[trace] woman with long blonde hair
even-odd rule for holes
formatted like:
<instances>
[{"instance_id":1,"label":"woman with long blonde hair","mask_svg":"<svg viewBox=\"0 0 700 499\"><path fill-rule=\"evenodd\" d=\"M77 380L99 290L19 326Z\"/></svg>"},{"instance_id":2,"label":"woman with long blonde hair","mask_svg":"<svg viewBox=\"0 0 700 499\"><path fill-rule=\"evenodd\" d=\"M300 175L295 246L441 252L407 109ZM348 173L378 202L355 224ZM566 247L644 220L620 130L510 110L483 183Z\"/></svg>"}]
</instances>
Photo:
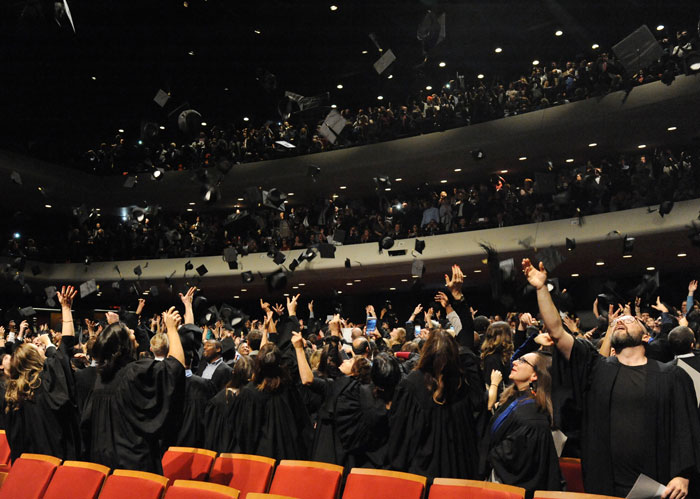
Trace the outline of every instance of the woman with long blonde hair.
<instances>
[{"instance_id":1,"label":"woman with long blonde hair","mask_svg":"<svg viewBox=\"0 0 700 499\"><path fill-rule=\"evenodd\" d=\"M74 329L71 308L76 291L73 287L64 287L57 295L62 311L62 341L57 349L46 335L40 336L41 348L32 343L21 344L15 351L10 362L9 375L3 396L7 436L13 462L23 453L36 453L52 455L64 459L75 459L79 456L80 445L77 408L74 399L73 375L70 366L71 350L75 343Z\"/></svg>"},{"instance_id":2,"label":"woman with long blonde hair","mask_svg":"<svg viewBox=\"0 0 700 499\"><path fill-rule=\"evenodd\" d=\"M511 358L514 352L513 337L511 326L507 322L497 321L489 325L485 333L483 342L481 346L481 362L484 375L487 379L492 376L493 371L500 372L503 383L499 383L498 390L498 394L502 393L503 389L510 384L509 378L511 363Z\"/></svg>"},{"instance_id":3,"label":"woman with long blonde hair","mask_svg":"<svg viewBox=\"0 0 700 499\"><path fill-rule=\"evenodd\" d=\"M549 371L551 364L551 356L546 353L539 351L526 354L514 361L509 376L513 384L506 388L501 396L499 406L491 420L482 443L482 473L494 481L524 488L531 492L535 490L561 490L561 479L557 454L551 432L552 420L551 386L552 380Z\"/></svg>"}]
</instances>

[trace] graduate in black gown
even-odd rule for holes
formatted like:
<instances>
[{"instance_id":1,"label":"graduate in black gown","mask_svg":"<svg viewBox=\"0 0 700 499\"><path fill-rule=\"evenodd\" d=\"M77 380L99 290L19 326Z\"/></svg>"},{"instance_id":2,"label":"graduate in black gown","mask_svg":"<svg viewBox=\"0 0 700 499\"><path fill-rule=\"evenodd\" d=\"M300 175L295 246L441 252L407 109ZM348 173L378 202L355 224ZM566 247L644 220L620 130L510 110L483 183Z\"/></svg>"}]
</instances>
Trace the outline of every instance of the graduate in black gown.
<instances>
[{"instance_id":1,"label":"graduate in black gown","mask_svg":"<svg viewBox=\"0 0 700 499\"><path fill-rule=\"evenodd\" d=\"M548 369L551 364L551 356L540 352L533 352L516 359L508 376L513 384L506 389L502 395L499 406L491 420L482 444L482 474L494 481L524 488L530 493L536 490L561 490L561 476L558 458L551 431L552 412L551 395L551 378Z\"/></svg>"},{"instance_id":2,"label":"graduate in black gown","mask_svg":"<svg viewBox=\"0 0 700 499\"><path fill-rule=\"evenodd\" d=\"M220 391L210 400L205 409L204 423L205 429L205 437L204 448L221 453L233 453L239 451L235 437L235 430L236 422L233 417L234 402L242 387L249 383L252 377L255 362L254 357L242 356L234 365L231 379L224 389Z\"/></svg>"},{"instance_id":3,"label":"graduate in black gown","mask_svg":"<svg viewBox=\"0 0 700 499\"><path fill-rule=\"evenodd\" d=\"M477 477L478 465L477 437L474 426L473 407L466 378L460 361L457 341L446 330L436 329L431 331L422 351L418 365L398 386L390 409L389 420L391 430L388 447L389 461L392 469L423 475L430 478L439 477L472 479ZM483 393L484 387L482 383L478 388Z\"/></svg>"},{"instance_id":4,"label":"graduate in black gown","mask_svg":"<svg viewBox=\"0 0 700 499\"><path fill-rule=\"evenodd\" d=\"M86 459L114 468L130 469L157 473L162 472L160 444L164 437L163 433L172 410L181 406L185 388L184 355L177 328L181 321L179 312L173 307L163 314L170 347L168 357L162 361L147 359L134 361L136 348L133 332L120 322L110 324L98 337L93 350L94 356L98 363L98 376L93 390L88 399L81 420L81 427Z\"/></svg>"},{"instance_id":5,"label":"graduate in black gown","mask_svg":"<svg viewBox=\"0 0 700 499\"><path fill-rule=\"evenodd\" d=\"M61 343L58 349L51 344L48 335L43 335L39 338L45 347L45 351L33 344L23 343L14 350L10 367L10 375L4 391L4 407L7 437L13 462L23 453L36 453L52 455L64 459L78 459L80 452L80 435L78 427L78 411L74 401L74 389L73 376L69 360L72 355L72 347L76 344L71 308L77 290L70 286L56 294L61 305L63 322Z\"/></svg>"},{"instance_id":6,"label":"graduate in black gown","mask_svg":"<svg viewBox=\"0 0 700 499\"><path fill-rule=\"evenodd\" d=\"M349 468L355 467L383 469L388 467L387 448L389 436L389 411L396 387L402 378L399 362L394 355L387 353L380 353L373 358L371 369L371 384L366 384L357 379L352 381L351 386L338 396L335 413L335 429L346 457L344 465Z\"/></svg>"},{"instance_id":7,"label":"graduate in black gown","mask_svg":"<svg viewBox=\"0 0 700 499\"><path fill-rule=\"evenodd\" d=\"M582 467L585 491L589 493L626 496L641 472L665 485L664 497L682 498L687 496L690 487L690 497L699 497L693 489L700 462L700 417L691 378L679 367L660 363L646 356L642 339L646 328L633 316L616 317L610 309L610 324L603 346L609 340L617 355L605 358L588 342L575 339L563 329L560 316L546 286L547 274L542 263L536 270L527 259L523 261L523 270L530 284L536 289L540 313L556 347L552 371L554 388L561 383L571 388L574 399L583 412L582 443Z\"/></svg>"}]
</instances>

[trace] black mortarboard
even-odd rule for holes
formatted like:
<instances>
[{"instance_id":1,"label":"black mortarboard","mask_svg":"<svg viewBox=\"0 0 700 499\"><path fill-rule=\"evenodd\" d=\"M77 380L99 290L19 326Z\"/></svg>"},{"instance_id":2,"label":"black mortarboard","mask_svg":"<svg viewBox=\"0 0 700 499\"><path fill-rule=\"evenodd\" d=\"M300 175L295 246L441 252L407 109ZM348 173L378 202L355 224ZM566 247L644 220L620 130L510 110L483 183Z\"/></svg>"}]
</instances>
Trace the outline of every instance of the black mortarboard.
<instances>
[{"instance_id":1,"label":"black mortarboard","mask_svg":"<svg viewBox=\"0 0 700 499\"><path fill-rule=\"evenodd\" d=\"M674 201L672 200L666 200L661 203L659 207L659 213L662 217L667 214L669 214L672 210L674 206Z\"/></svg>"},{"instance_id":2,"label":"black mortarboard","mask_svg":"<svg viewBox=\"0 0 700 499\"><path fill-rule=\"evenodd\" d=\"M285 288L287 284L287 276L283 269L278 269L278 270L267 276L266 279L267 284L270 291L277 291L281 290Z\"/></svg>"},{"instance_id":3,"label":"black mortarboard","mask_svg":"<svg viewBox=\"0 0 700 499\"><path fill-rule=\"evenodd\" d=\"M236 249L232 247L228 247L224 249L223 256L223 260L228 263L232 262L236 262L238 254Z\"/></svg>"},{"instance_id":4,"label":"black mortarboard","mask_svg":"<svg viewBox=\"0 0 700 499\"><path fill-rule=\"evenodd\" d=\"M623 255L632 255L632 254L634 247L634 243L635 239L636 238L625 235L623 238Z\"/></svg>"},{"instance_id":5,"label":"black mortarboard","mask_svg":"<svg viewBox=\"0 0 700 499\"><path fill-rule=\"evenodd\" d=\"M155 286L151 286L149 292L151 296L156 297L159 295L159 291L157 287Z\"/></svg>"},{"instance_id":6,"label":"black mortarboard","mask_svg":"<svg viewBox=\"0 0 700 499\"><path fill-rule=\"evenodd\" d=\"M274 254L274 256L273 260L275 264L280 265L284 263L286 259L286 257L282 252L278 251Z\"/></svg>"},{"instance_id":7,"label":"black mortarboard","mask_svg":"<svg viewBox=\"0 0 700 499\"><path fill-rule=\"evenodd\" d=\"M319 244L318 248L319 252L321 258L334 258L335 256L336 249L334 245L329 244L325 243L321 243L323 244Z\"/></svg>"},{"instance_id":8,"label":"black mortarboard","mask_svg":"<svg viewBox=\"0 0 700 499\"><path fill-rule=\"evenodd\" d=\"M346 258L345 263L345 268L351 268L351 260L348 258Z\"/></svg>"},{"instance_id":9,"label":"black mortarboard","mask_svg":"<svg viewBox=\"0 0 700 499\"><path fill-rule=\"evenodd\" d=\"M197 352L201 345L203 332L201 328L193 324L186 324L181 326L178 330L183 349L187 352Z\"/></svg>"},{"instance_id":10,"label":"black mortarboard","mask_svg":"<svg viewBox=\"0 0 700 499\"><path fill-rule=\"evenodd\" d=\"M57 294L57 290L56 286L49 286L44 289L47 299L53 298Z\"/></svg>"},{"instance_id":11,"label":"black mortarboard","mask_svg":"<svg viewBox=\"0 0 700 499\"><path fill-rule=\"evenodd\" d=\"M238 262L236 261L231 261L227 263L227 264L230 270L237 270L238 268Z\"/></svg>"},{"instance_id":12,"label":"black mortarboard","mask_svg":"<svg viewBox=\"0 0 700 499\"><path fill-rule=\"evenodd\" d=\"M138 276L141 276L142 274L142 269L140 265L138 265L133 269L133 273Z\"/></svg>"},{"instance_id":13,"label":"black mortarboard","mask_svg":"<svg viewBox=\"0 0 700 499\"><path fill-rule=\"evenodd\" d=\"M379 242L379 250L387 250L394 246L394 239L389 236L384 236Z\"/></svg>"},{"instance_id":14,"label":"black mortarboard","mask_svg":"<svg viewBox=\"0 0 700 499\"><path fill-rule=\"evenodd\" d=\"M420 254L422 254L426 246L426 244L424 240L422 240L416 239L415 243L414 250Z\"/></svg>"},{"instance_id":15,"label":"black mortarboard","mask_svg":"<svg viewBox=\"0 0 700 499\"><path fill-rule=\"evenodd\" d=\"M138 316L134 313L124 309L120 309L118 314L121 322L123 322L129 328L135 330L138 326Z\"/></svg>"},{"instance_id":16,"label":"black mortarboard","mask_svg":"<svg viewBox=\"0 0 700 499\"><path fill-rule=\"evenodd\" d=\"M295 259L291 261L289 265L289 270L293 272L299 265L300 263L300 261L296 259Z\"/></svg>"},{"instance_id":17,"label":"black mortarboard","mask_svg":"<svg viewBox=\"0 0 700 499\"><path fill-rule=\"evenodd\" d=\"M56 306L57 305L56 302L53 297L51 298L47 298L46 302L47 306L52 307L52 308Z\"/></svg>"},{"instance_id":18,"label":"black mortarboard","mask_svg":"<svg viewBox=\"0 0 700 499\"><path fill-rule=\"evenodd\" d=\"M576 247L576 243L575 239L566 238L566 249L569 251L573 251Z\"/></svg>"},{"instance_id":19,"label":"black mortarboard","mask_svg":"<svg viewBox=\"0 0 700 499\"><path fill-rule=\"evenodd\" d=\"M203 264L196 268L196 272L201 276L204 276L208 271L207 267Z\"/></svg>"},{"instance_id":20,"label":"black mortarboard","mask_svg":"<svg viewBox=\"0 0 700 499\"><path fill-rule=\"evenodd\" d=\"M559 250L552 246L540 250L537 254L537 258L543 263L548 273L550 273L564 261L564 257Z\"/></svg>"},{"instance_id":21,"label":"black mortarboard","mask_svg":"<svg viewBox=\"0 0 700 499\"><path fill-rule=\"evenodd\" d=\"M189 261L185 263L185 271L188 271L193 269L194 267L190 260Z\"/></svg>"},{"instance_id":22,"label":"black mortarboard","mask_svg":"<svg viewBox=\"0 0 700 499\"><path fill-rule=\"evenodd\" d=\"M92 279L85 282L80 285L80 295L81 299L97 291L98 288L95 280Z\"/></svg>"},{"instance_id":23,"label":"black mortarboard","mask_svg":"<svg viewBox=\"0 0 700 499\"><path fill-rule=\"evenodd\" d=\"M36 312L33 307L30 306L22 308L19 311L20 316L23 317L28 317L33 316L37 313Z\"/></svg>"},{"instance_id":24,"label":"black mortarboard","mask_svg":"<svg viewBox=\"0 0 700 499\"><path fill-rule=\"evenodd\" d=\"M411 271L411 275L416 278L418 278L422 277L425 271L425 266L424 261L420 260L414 260L412 263Z\"/></svg>"},{"instance_id":25,"label":"black mortarboard","mask_svg":"<svg viewBox=\"0 0 700 499\"><path fill-rule=\"evenodd\" d=\"M16 171L12 171L10 175L10 179L15 183L18 185L22 185L22 180L20 174Z\"/></svg>"},{"instance_id":26,"label":"black mortarboard","mask_svg":"<svg viewBox=\"0 0 700 499\"><path fill-rule=\"evenodd\" d=\"M254 278L254 276L252 272L248 271L244 272L241 275L243 282L248 283L249 283L253 282Z\"/></svg>"},{"instance_id":27,"label":"black mortarboard","mask_svg":"<svg viewBox=\"0 0 700 499\"><path fill-rule=\"evenodd\" d=\"M636 297L641 297L645 301L649 301L650 297L656 292L660 285L659 273L658 271L653 274L647 274L643 276L641 283L632 290L631 294Z\"/></svg>"},{"instance_id":28,"label":"black mortarboard","mask_svg":"<svg viewBox=\"0 0 700 499\"><path fill-rule=\"evenodd\" d=\"M346 236L346 231L341 229L336 229L333 234L332 238L333 242L341 244L343 243Z\"/></svg>"},{"instance_id":29,"label":"black mortarboard","mask_svg":"<svg viewBox=\"0 0 700 499\"><path fill-rule=\"evenodd\" d=\"M210 306L203 314L203 318L206 324L210 325L214 325L220 318L218 310L215 306Z\"/></svg>"},{"instance_id":30,"label":"black mortarboard","mask_svg":"<svg viewBox=\"0 0 700 499\"><path fill-rule=\"evenodd\" d=\"M222 352L221 352L223 360L226 361L231 360L235 358L236 350L235 342L232 337L227 337L221 340Z\"/></svg>"}]
</instances>

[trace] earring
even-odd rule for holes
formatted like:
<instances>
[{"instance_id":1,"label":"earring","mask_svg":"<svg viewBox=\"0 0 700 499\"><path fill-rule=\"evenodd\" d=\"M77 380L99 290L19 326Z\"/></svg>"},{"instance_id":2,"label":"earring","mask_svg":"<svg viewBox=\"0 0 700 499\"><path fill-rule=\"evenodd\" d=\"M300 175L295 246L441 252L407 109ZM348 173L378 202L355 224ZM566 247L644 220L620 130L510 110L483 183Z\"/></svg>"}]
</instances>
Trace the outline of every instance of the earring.
<instances>
[{"instance_id":1,"label":"earring","mask_svg":"<svg viewBox=\"0 0 700 499\"><path fill-rule=\"evenodd\" d=\"M535 382L531 382L529 385L530 391L533 397L536 395L536 386Z\"/></svg>"}]
</instances>

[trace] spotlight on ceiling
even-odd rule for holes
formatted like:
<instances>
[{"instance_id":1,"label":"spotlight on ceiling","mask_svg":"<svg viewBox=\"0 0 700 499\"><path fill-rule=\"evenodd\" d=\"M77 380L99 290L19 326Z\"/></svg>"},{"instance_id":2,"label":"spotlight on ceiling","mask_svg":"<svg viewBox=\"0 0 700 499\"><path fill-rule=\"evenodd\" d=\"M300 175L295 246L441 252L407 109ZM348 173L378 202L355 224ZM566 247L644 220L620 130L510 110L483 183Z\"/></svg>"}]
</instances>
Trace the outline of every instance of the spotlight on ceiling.
<instances>
[{"instance_id":1,"label":"spotlight on ceiling","mask_svg":"<svg viewBox=\"0 0 700 499\"><path fill-rule=\"evenodd\" d=\"M559 37L563 35L563 31L559 30L558 29L555 33L555 36Z\"/></svg>"},{"instance_id":2,"label":"spotlight on ceiling","mask_svg":"<svg viewBox=\"0 0 700 499\"><path fill-rule=\"evenodd\" d=\"M156 168L152 171L151 176L152 180L162 180L164 173L164 169L162 168Z\"/></svg>"},{"instance_id":3,"label":"spotlight on ceiling","mask_svg":"<svg viewBox=\"0 0 700 499\"><path fill-rule=\"evenodd\" d=\"M482 149L479 148L471 151L472 158L476 161L477 161L481 160L485 158L485 154Z\"/></svg>"}]
</instances>

